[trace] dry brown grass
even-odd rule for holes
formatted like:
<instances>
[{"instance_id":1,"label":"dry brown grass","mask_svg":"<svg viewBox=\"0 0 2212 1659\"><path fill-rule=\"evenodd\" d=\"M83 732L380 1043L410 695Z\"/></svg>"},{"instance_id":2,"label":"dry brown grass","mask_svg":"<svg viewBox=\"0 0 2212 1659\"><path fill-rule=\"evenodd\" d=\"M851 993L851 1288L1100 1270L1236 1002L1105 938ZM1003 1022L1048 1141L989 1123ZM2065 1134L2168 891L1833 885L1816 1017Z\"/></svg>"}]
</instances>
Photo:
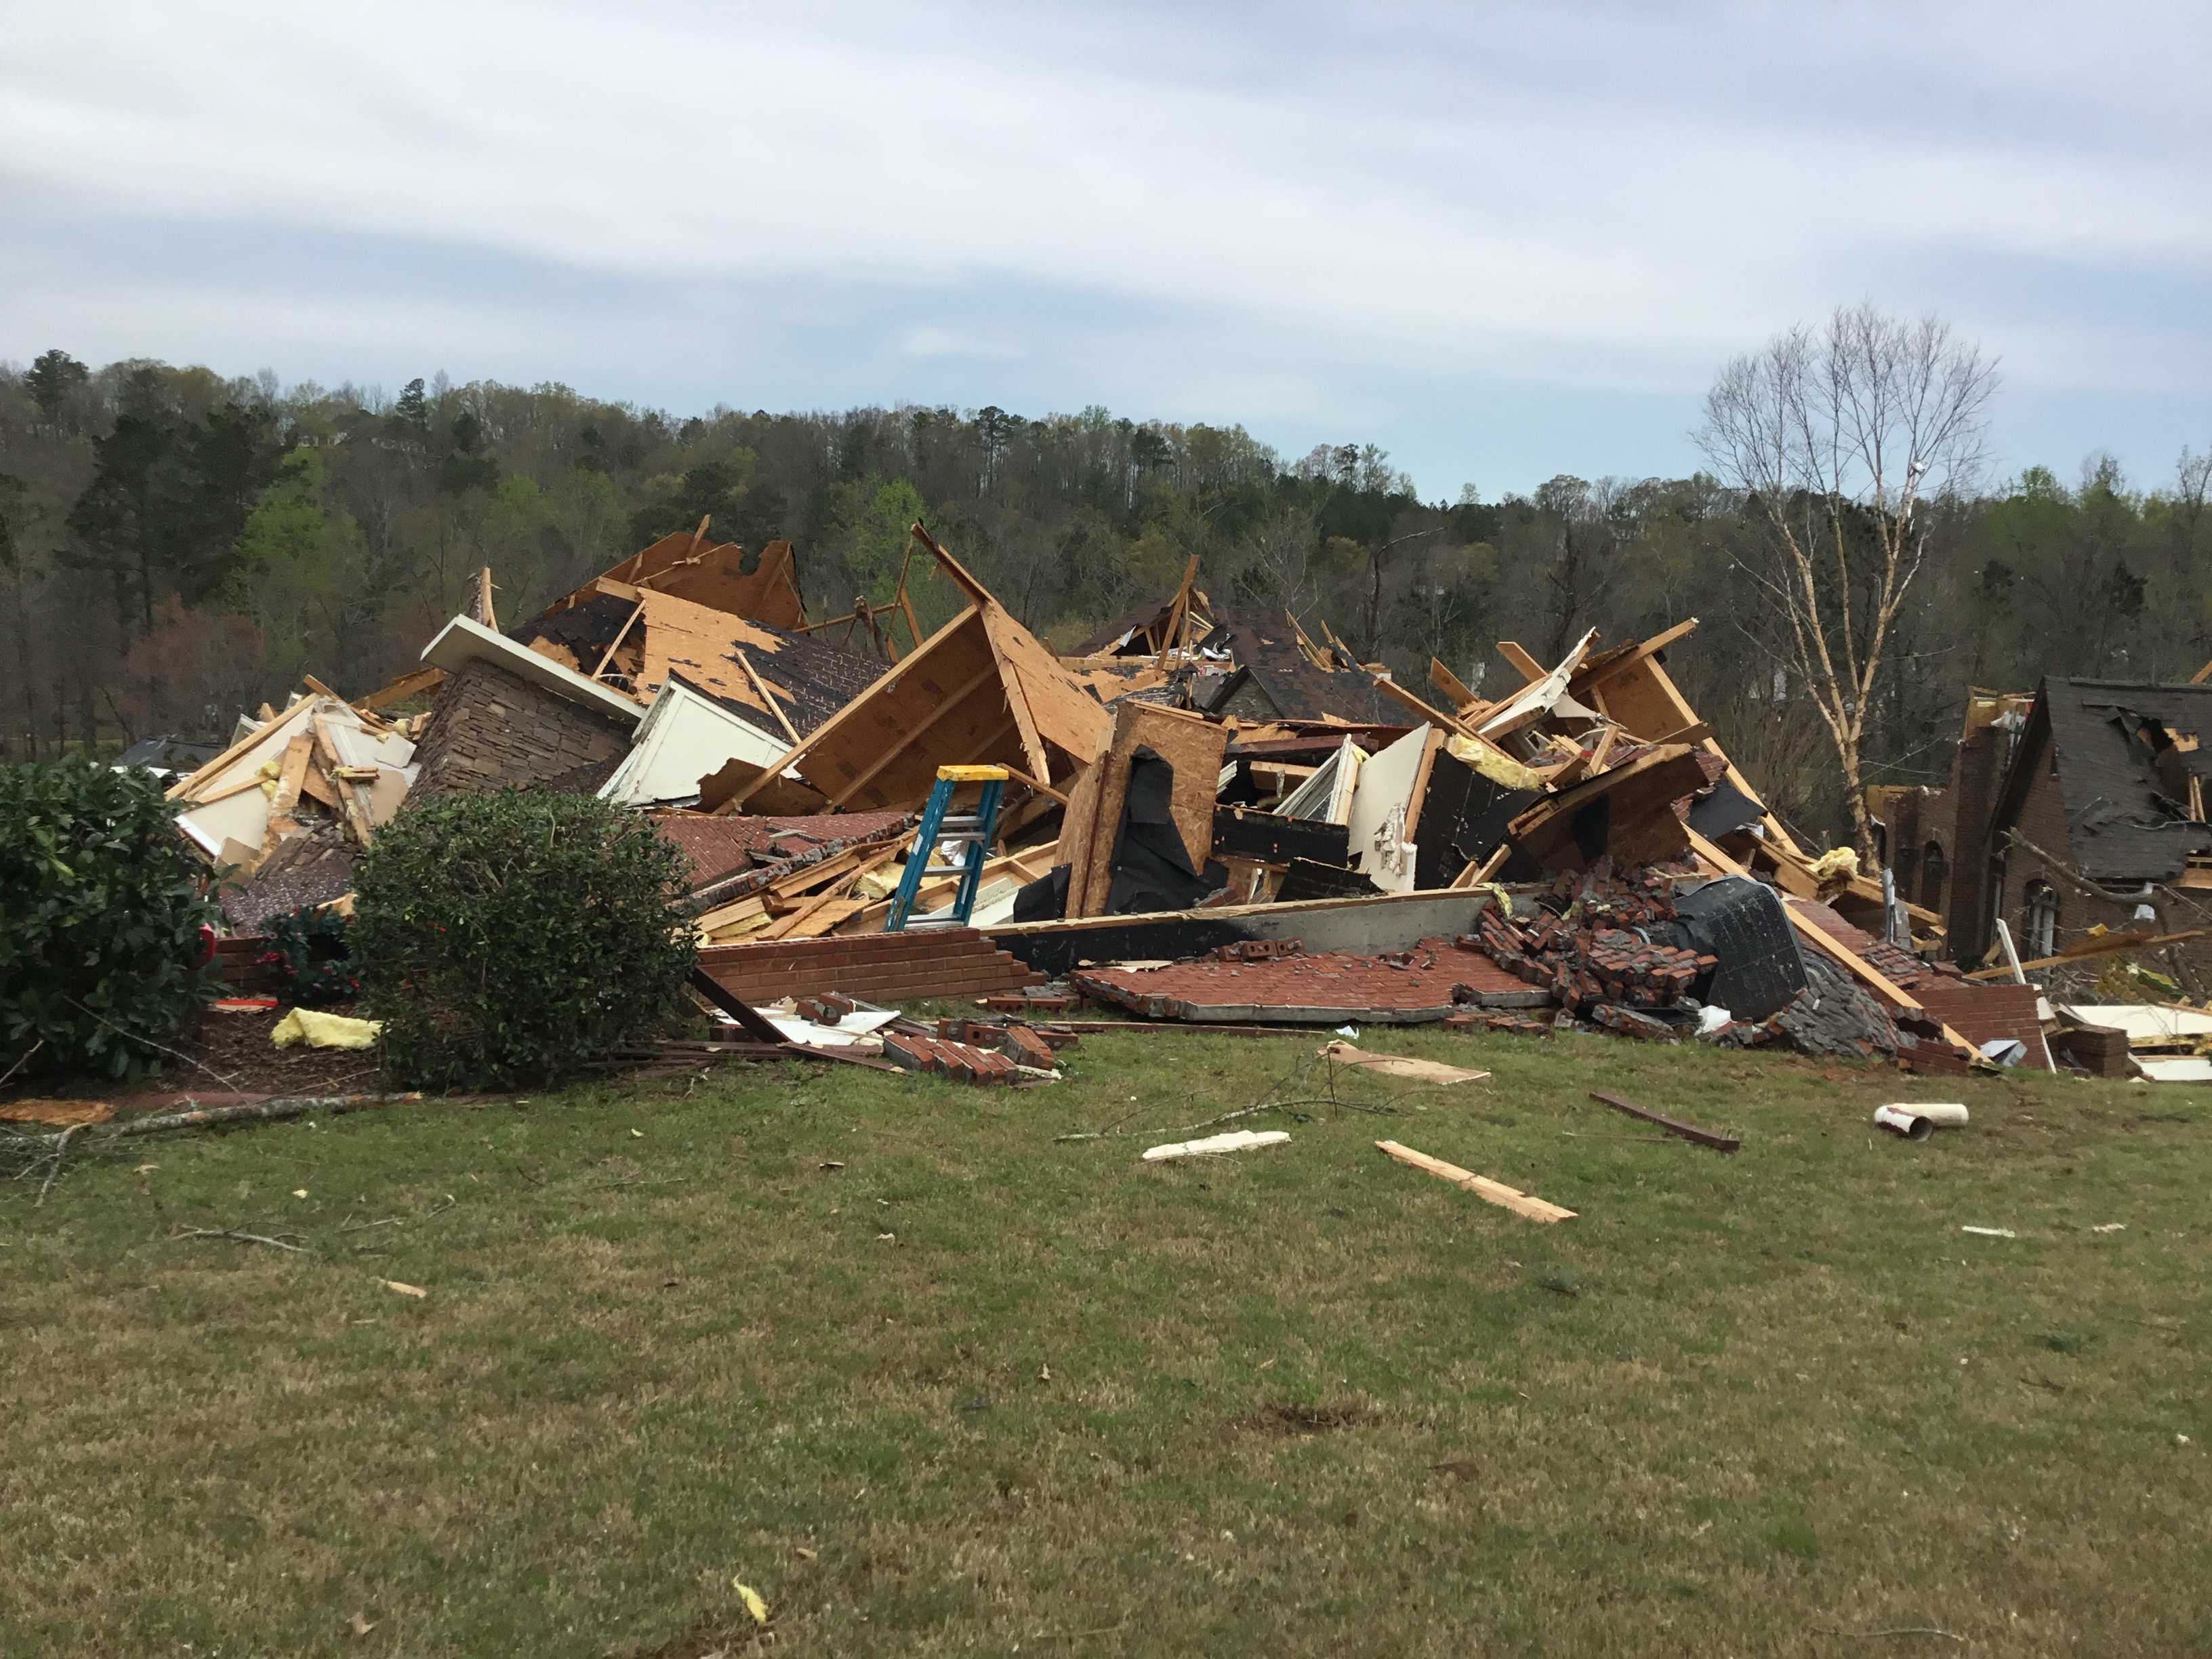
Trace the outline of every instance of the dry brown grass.
<instances>
[{"instance_id":1,"label":"dry brown grass","mask_svg":"<svg viewBox=\"0 0 2212 1659\"><path fill-rule=\"evenodd\" d=\"M687 1097L588 1091L481 1110L422 1108L180 1140L71 1171L38 1212L12 1189L0 1203L0 1316L12 1424L0 1485L0 1655L702 1655L753 1641L732 1578L769 1598L776 1652L1295 1655L1829 1653L1899 1646L1830 1634L1932 1625L2003 1654L2191 1653L2212 1649L2203 1302L2212 1116L2190 1093L2014 1077L1948 1089L1615 1040L1371 1036L1371 1045L1490 1065L1493 1082L1419 1093L1364 1079L1343 1086L1396 1117L1306 1108L1288 1146L1206 1163L1140 1167L1142 1146L1261 1093L1313 1040L1093 1039L1060 1090L1006 1094L860 1073L731 1073ZM1537 1227L1378 1156L1386 1135L1571 1206L1579 1220ZM1583 1097L1595 1085L1747 1137L1735 1158L1656 1142ZM1976 1126L1917 1147L1873 1134L1872 1106L1914 1095L1969 1099ZM167 1237L175 1224L305 1233L310 1254ZM1133 1109L1158 1133L1055 1145ZM2012 1242L1961 1235L1961 1224L2014 1227Z\"/></svg>"}]
</instances>

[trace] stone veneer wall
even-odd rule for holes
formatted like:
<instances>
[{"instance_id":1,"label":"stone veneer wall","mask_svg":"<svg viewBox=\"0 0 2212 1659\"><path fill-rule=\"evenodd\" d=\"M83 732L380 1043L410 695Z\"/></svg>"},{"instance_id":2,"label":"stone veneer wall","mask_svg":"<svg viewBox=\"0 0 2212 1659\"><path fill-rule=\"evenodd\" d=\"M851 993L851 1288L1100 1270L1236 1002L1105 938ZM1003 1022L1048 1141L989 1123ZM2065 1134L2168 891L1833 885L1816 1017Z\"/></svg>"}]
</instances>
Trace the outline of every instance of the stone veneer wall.
<instances>
[{"instance_id":1,"label":"stone veneer wall","mask_svg":"<svg viewBox=\"0 0 2212 1659\"><path fill-rule=\"evenodd\" d=\"M411 801L446 790L477 791L554 781L581 769L609 767L628 751L635 726L581 707L485 661L471 661L447 678L438 694L428 736L416 753L422 769L409 795Z\"/></svg>"}]
</instances>

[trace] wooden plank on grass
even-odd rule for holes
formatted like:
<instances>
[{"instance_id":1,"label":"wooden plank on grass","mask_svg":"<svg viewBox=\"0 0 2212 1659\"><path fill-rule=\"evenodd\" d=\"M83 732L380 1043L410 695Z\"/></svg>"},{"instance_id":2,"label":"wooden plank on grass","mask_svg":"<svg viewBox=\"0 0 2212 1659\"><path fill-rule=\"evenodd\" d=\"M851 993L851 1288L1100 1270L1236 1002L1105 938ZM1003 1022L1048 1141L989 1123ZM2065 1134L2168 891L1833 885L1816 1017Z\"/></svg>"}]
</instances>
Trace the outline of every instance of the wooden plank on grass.
<instances>
[{"instance_id":1,"label":"wooden plank on grass","mask_svg":"<svg viewBox=\"0 0 2212 1659\"><path fill-rule=\"evenodd\" d=\"M1576 1217L1576 1212L1388 1139L1376 1143L1377 1148L1393 1159L1455 1184L1491 1202L1529 1219L1549 1224Z\"/></svg>"},{"instance_id":2,"label":"wooden plank on grass","mask_svg":"<svg viewBox=\"0 0 2212 1659\"><path fill-rule=\"evenodd\" d=\"M1617 1095L1593 1091L1591 1098L1689 1140L1723 1152L1733 1152L1740 1148L1741 1140L1673 1119Z\"/></svg>"}]
</instances>

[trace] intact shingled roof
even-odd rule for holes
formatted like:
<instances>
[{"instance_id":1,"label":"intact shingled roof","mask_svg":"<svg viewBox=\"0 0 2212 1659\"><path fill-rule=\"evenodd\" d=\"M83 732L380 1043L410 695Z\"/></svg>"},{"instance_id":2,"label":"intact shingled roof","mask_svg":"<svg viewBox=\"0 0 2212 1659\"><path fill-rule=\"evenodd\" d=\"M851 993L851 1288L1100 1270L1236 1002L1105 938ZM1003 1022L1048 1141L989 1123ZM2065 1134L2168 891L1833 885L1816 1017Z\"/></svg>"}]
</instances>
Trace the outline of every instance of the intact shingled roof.
<instances>
[{"instance_id":1,"label":"intact shingled roof","mask_svg":"<svg viewBox=\"0 0 2212 1659\"><path fill-rule=\"evenodd\" d=\"M2212 775L2212 685L2153 685L2124 682L2047 678L2039 690L2006 780L1995 822L1999 829L2012 827L2045 746L2054 751L2070 847L2045 850L2068 856L2081 875L2102 882L2170 881L2181 877L2191 853L2212 852L2212 826L2188 820L2186 802L2173 799L2152 759L2152 749L2137 734L2149 720L2172 733L2200 733L2207 743L2183 758L2186 770L2200 777Z\"/></svg>"}]
</instances>

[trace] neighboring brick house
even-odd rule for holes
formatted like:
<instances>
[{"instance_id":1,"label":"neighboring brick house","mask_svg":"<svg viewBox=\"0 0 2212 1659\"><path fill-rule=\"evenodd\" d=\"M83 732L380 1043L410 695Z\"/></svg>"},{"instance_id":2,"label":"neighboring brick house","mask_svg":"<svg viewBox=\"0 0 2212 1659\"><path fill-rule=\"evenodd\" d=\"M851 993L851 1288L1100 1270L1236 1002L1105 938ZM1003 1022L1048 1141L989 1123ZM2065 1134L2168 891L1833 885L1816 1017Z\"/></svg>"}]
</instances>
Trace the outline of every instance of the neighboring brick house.
<instances>
[{"instance_id":1,"label":"neighboring brick house","mask_svg":"<svg viewBox=\"0 0 2212 1659\"><path fill-rule=\"evenodd\" d=\"M2052 954L2100 923L2107 928L2179 932L2212 921L2212 825L2205 822L2204 778L2212 769L2212 745L2200 744L2199 733L2212 733L2212 685L2156 686L2102 681L2046 679L2036 695L1990 817L1991 897L2024 959ZM2212 980L2212 937L2169 950L2166 958L2201 995Z\"/></svg>"},{"instance_id":2,"label":"neighboring brick house","mask_svg":"<svg viewBox=\"0 0 2212 1659\"><path fill-rule=\"evenodd\" d=\"M1969 961L1988 951L1993 939L1991 901L1995 887L1990 825L2001 790L2032 700L2027 695L1972 691L1948 788L1880 787L1869 790L1870 812L1882 830L1883 855L1894 877L1899 897L1943 915L1949 957Z\"/></svg>"}]
</instances>

